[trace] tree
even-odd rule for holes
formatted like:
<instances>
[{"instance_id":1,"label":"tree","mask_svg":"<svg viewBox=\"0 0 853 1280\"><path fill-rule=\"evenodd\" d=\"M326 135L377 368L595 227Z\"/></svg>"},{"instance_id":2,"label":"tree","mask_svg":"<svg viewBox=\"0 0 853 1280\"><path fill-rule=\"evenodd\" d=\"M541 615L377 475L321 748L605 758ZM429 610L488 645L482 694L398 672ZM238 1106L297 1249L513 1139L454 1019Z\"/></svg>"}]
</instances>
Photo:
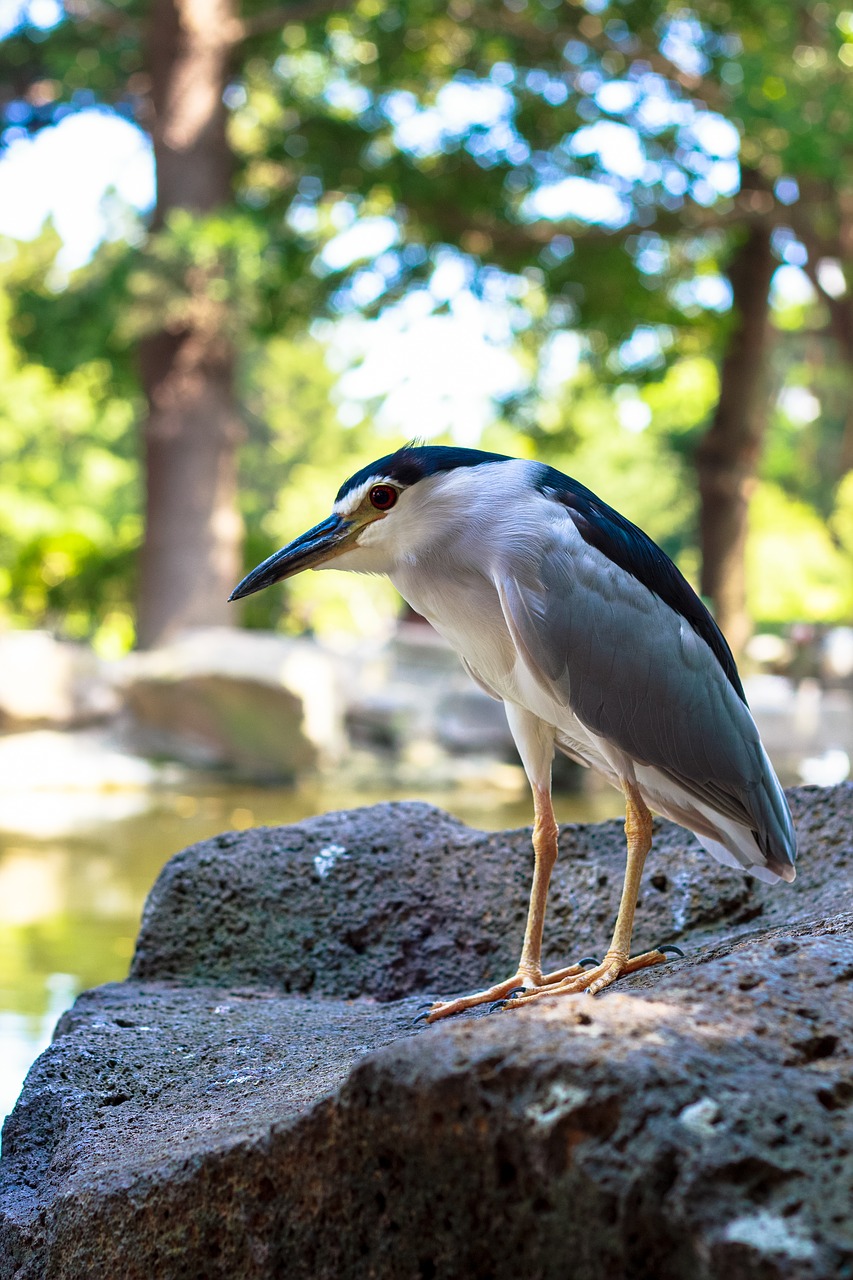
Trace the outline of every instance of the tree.
<instances>
[{"instance_id":1,"label":"tree","mask_svg":"<svg viewBox=\"0 0 853 1280\"><path fill-rule=\"evenodd\" d=\"M220 300L213 294L203 263L188 263L183 281L188 296L180 322L147 334L140 343L140 372L149 410L143 435L146 512L138 605L138 642L143 648L157 643L184 626L227 622L227 596L240 575L242 531L237 509L237 451L244 434L234 394L234 351ZM150 79L149 107L157 177L157 201L151 231L163 230L174 210L185 209L202 216L230 205L233 162L226 135L226 109L223 99L230 71L237 17L234 0L158 0L152 4L147 36L147 62Z\"/></svg>"},{"instance_id":2,"label":"tree","mask_svg":"<svg viewBox=\"0 0 853 1280\"><path fill-rule=\"evenodd\" d=\"M0 263L0 595L12 602L2 611L19 623L57 629L68 638L94 640L101 654L114 657L132 642L130 611L134 585L134 561L141 530L140 489L136 463L135 406L122 385L117 387L112 366L103 356L79 362L61 376L41 362L27 360L14 340L14 326L28 316L12 310L11 299L25 279L41 272L57 253L58 237L50 232Z\"/></svg>"},{"instance_id":3,"label":"tree","mask_svg":"<svg viewBox=\"0 0 853 1280\"><path fill-rule=\"evenodd\" d=\"M92 97L132 116L151 133L156 160L157 198L146 254L136 268L126 259L83 285L90 302L100 282L111 304L104 328L117 323L137 340L139 370L148 408L142 429L145 505L144 536L140 559L137 636L143 647L162 641L180 627L231 620L226 599L241 570L242 530L236 503L237 454L244 432L234 393L235 362L233 296L234 225L210 216L232 210L234 159L228 139L225 94L243 41L277 28L281 12L242 21L233 0L157 0L146 17L146 6L133 3L108 9L87 2L71 8L55 30L47 35L27 23L5 42L11 72L3 97L14 106L15 127L33 131L58 121L66 111L91 105ZM114 292L117 279L128 287L116 313ZM94 333L87 330L85 356L91 356ZM325 0L315 0L318 12L329 7ZM115 345L101 332L105 349ZM249 236L248 253L257 248Z\"/></svg>"},{"instance_id":4,"label":"tree","mask_svg":"<svg viewBox=\"0 0 853 1280\"><path fill-rule=\"evenodd\" d=\"M749 635L746 601L745 558L749 504L755 484L766 431L768 394L766 354L770 333L769 288L776 265L768 229L761 225L750 226L734 253L727 272L732 288L733 311L732 334L722 359L719 397L711 424L695 452L700 496L700 537L702 556L701 592L714 602L717 620L734 651L740 653Z\"/></svg>"},{"instance_id":5,"label":"tree","mask_svg":"<svg viewBox=\"0 0 853 1280\"><path fill-rule=\"evenodd\" d=\"M716 420L699 454L700 484L703 494L703 586L718 603L718 612L738 643L746 633L742 564L746 519L745 487L753 485L765 433L759 405L766 404L767 293L773 272L773 256L804 266L826 308L822 323L833 333L846 366L848 386L853 384L853 324L849 283L853 252L852 223L848 214L853 134L853 89L849 69L853 59L853 27L842 12L816 2L793 7L769 0L757 0L737 9L737 58L726 79L730 101L728 111L741 130L743 221L750 229L740 254L735 255L732 281L739 321L733 339L727 392L726 365ZM848 415L846 428L835 455L833 468L840 479L853 465L853 415ZM729 449L728 481L719 466L734 401L739 445ZM726 514L718 508L714 519L714 496L728 483L730 495ZM710 549L715 540L720 544L716 557Z\"/></svg>"},{"instance_id":6,"label":"tree","mask_svg":"<svg viewBox=\"0 0 853 1280\"><path fill-rule=\"evenodd\" d=\"M722 383L718 410L696 458L702 503L703 586L737 649L748 635L743 558L748 500L762 452L765 416L760 409L768 334L769 286L776 264L770 235L786 212L760 170L725 198L707 181L716 161L701 141L701 128L738 99L736 53L744 51L731 14L709 6L707 22L660 5L632 6L629 29L624 18L528 4L521 13L498 4L455 4L448 15L429 5L409 6L422 75L406 74L385 9L372 22L358 12L336 20L323 76L305 74L318 54L302 29L289 32L292 51L270 76L262 71L265 92L278 95L282 112L295 115L309 156L328 155L326 84L357 82L363 96L349 123L369 134L375 193L402 226L407 244L452 244L463 254L473 287L494 288L495 266L526 279L529 297L517 327L535 339L566 323L587 333L587 358L605 379L658 377L668 358L660 343L669 335L670 357L695 343L698 331L720 352ZM695 269L695 243L716 239L716 268L731 279L735 316L731 324L685 312L676 295ZM375 309L430 275L430 255L385 254L381 272L357 265L341 301L372 290ZM403 124L439 115L442 95L453 84L504 95L499 119L469 122L454 131L435 122L428 143ZM604 231L579 216L557 216L542 196L585 174L622 205ZM593 131L599 126L632 138L642 164L631 178L608 168ZM648 365L625 366L620 353L641 326L652 338ZM372 193L363 180L349 198L369 214ZM321 169L316 205L318 227L330 182ZM750 56L763 6L759 14L744 14ZM644 262L666 254L671 269L649 269ZM612 108L600 104L607 87L617 90Z\"/></svg>"},{"instance_id":7,"label":"tree","mask_svg":"<svg viewBox=\"0 0 853 1280\"><path fill-rule=\"evenodd\" d=\"M814 3L794 12L780 0L755 0L734 10L716 0L683 11L658 0L588 10L531 0L521 9L492 0L335 3L309 0L269 11L232 0L157 0L142 63L139 4L108 11L83 4L41 42L27 29L5 42L16 71L9 90L21 127L37 128L79 104L82 85L152 129L158 156L158 209L151 239L136 262L122 265L127 287L120 323L142 343L142 368L150 410L146 435L150 491L139 633L149 643L180 622L218 619L240 536L233 505L234 458L241 431L232 388L233 367L247 335L303 326L322 309L374 313L432 280L451 254L471 289L503 301L519 342L535 352L556 329L574 328L585 336L585 359L601 380L629 385L660 378L672 360L706 348L719 353L723 383L717 416L698 459L702 480L705 582L735 640L745 633L739 576L747 500L761 450L762 426L755 404L766 340L767 284L787 233L800 243L821 231L821 253L842 244L841 230L827 239L820 200L836 160L846 189L850 123L848 82L837 74L851 45L827 6ZM327 248L344 226L370 219L389 228L382 250L333 260ZM732 323L700 300L696 282L729 272L737 311ZM738 185L734 159L710 136L726 117L735 123L749 179ZM739 358L748 333L756 362ZM821 260L811 255L808 262L821 288ZM745 261L760 244L761 269Z\"/></svg>"}]
</instances>

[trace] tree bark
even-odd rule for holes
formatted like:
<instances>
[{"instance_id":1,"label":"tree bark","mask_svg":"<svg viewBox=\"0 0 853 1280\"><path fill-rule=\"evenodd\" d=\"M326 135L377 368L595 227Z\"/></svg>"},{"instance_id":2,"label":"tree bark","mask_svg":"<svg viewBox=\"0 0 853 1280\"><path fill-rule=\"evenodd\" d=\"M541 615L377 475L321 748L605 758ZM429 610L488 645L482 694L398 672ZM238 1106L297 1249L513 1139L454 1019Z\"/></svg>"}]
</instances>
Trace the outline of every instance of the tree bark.
<instances>
[{"instance_id":1,"label":"tree bark","mask_svg":"<svg viewBox=\"0 0 853 1280\"><path fill-rule=\"evenodd\" d=\"M144 339L140 353L141 374L149 411L143 430L146 522L140 566L137 637L141 648L162 643L182 628L234 621L225 601L241 570L242 525L237 510L236 460L243 431L233 392L234 352L210 308L198 307L198 319L180 331L163 331ZM231 202L232 159L226 136L226 111L223 101L237 21L235 0L154 0L150 13L148 52L157 189L154 229L161 229L170 211L181 207L203 215ZM202 289L204 283L187 279L182 287Z\"/></svg>"},{"instance_id":2,"label":"tree bark","mask_svg":"<svg viewBox=\"0 0 853 1280\"><path fill-rule=\"evenodd\" d=\"M805 269L819 298L826 308L829 319L829 330L836 343L847 383L849 408L846 414L838 458L838 474L839 482L853 467L853 301L848 294L838 297L828 293L821 282L818 268L822 254L821 248L811 236L800 233L808 251L808 259ZM848 226L843 219L834 253L824 255L838 258L843 262L846 248L848 262L853 256L853 218Z\"/></svg>"},{"instance_id":3,"label":"tree bark","mask_svg":"<svg viewBox=\"0 0 853 1280\"><path fill-rule=\"evenodd\" d=\"M717 621L737 656L742 650L752 627L746 610L745 550L748 527L748 509L766 429L765 360L769 331L769 289L775 266L768 227L755 223L734 253L728 272L733 294L734 325L722 364L720 394L712 425L698 448L696 460L700 498L701 592L711 601Z\"/></svg>"}]
</instances>

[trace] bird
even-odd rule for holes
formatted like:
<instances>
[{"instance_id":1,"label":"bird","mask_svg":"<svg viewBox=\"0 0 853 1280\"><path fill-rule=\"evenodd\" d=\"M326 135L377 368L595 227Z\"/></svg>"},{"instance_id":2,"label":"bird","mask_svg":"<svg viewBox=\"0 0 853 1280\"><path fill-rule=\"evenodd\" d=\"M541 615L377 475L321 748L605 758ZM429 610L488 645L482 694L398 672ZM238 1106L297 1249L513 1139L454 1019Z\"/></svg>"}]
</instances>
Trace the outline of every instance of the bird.
<instances>
[{"instance_id":1,"label":"bird","mask_svg":"<svg viewBox=\"0 0 853 1280\"><path fill-rule=\"evenodd\" d=\"M750 713L733 655L711 614L673 562L651 538L581 483L542 462L469 448L411 443L361 469L340 485L330 516L255 567L229 597L235 601L310 568L386 575L413 609L428 620L456 651L469 675L485 692L502 703L531 789L533 804L533 879L518 969L510 977L472 994L432 1002L422 1016L430 1023L483 1004L512 1009L549 996L600 992L623 975L665 962L666 948L631 955L633 921L644 864L652 842L653 810L690 830L715 860L769 882L795 880L796 843L790 809ZM601 775L625 795L626 860L624 881L614 932L605 956L543 973L541 957L548 888L558 849L558 829L551 798L551 767L557 751Z\"/></svg>"}]
</instances>

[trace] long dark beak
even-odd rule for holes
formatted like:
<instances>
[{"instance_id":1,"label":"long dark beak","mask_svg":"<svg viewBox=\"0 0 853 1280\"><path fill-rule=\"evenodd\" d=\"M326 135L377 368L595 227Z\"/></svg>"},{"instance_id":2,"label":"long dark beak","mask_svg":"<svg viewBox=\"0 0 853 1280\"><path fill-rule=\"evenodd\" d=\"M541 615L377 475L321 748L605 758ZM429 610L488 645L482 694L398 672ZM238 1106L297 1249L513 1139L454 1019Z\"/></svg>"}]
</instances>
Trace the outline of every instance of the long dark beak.
<instances>
[{"instance_id":1,"label":"long dark beak","mask_svg":"<svg viewBox=\"0 0 853 1280\"><path fill-rule=\"evenodd\" d=\"M289 545L273 554L254 569L243 579L230 595L229 601L235 601L254 593L278 581L285 579L325 561L347 549L353 530L352 523L334 514L293 541Z\"/></svg>"}]
</instances>

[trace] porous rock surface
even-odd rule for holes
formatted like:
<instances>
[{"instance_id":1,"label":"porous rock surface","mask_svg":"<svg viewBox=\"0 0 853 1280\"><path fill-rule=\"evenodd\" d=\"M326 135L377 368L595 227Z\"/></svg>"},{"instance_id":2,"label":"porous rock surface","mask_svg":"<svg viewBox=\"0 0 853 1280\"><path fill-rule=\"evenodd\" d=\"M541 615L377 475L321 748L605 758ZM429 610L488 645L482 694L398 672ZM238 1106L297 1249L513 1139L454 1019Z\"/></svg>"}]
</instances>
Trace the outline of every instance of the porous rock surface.
<instances>
[{"instance_id":1,"label":"porous rock surface","mask_svg":"<svg viewBox=\"0 0 853 1280\"><path fill-rule=\"evenodd\" d=\"M479 1012L430 1027L411 1025L419 1001L507 976L517 960L530 874L529 832L479 834L424 804L396 804L309 820L296 826L222 836L181 853L165 867L146 908L130 980L86 993L60 1022L54 1044L36 1063L4 1131L0 1181L0 1280L303 1278L606 1280L826 1280L853 1276L853 911L853 785L791 792L802 855L795 885L766 886L712 863L685 832L660 822L644 876L634 942L638 948L678 940L686 957L626 979L601 996L554 999L493 1015ZM619 823L564 828L546 930L549 963L602 952L616 911L624 854Z\"/></svg>"}]
</instances>

